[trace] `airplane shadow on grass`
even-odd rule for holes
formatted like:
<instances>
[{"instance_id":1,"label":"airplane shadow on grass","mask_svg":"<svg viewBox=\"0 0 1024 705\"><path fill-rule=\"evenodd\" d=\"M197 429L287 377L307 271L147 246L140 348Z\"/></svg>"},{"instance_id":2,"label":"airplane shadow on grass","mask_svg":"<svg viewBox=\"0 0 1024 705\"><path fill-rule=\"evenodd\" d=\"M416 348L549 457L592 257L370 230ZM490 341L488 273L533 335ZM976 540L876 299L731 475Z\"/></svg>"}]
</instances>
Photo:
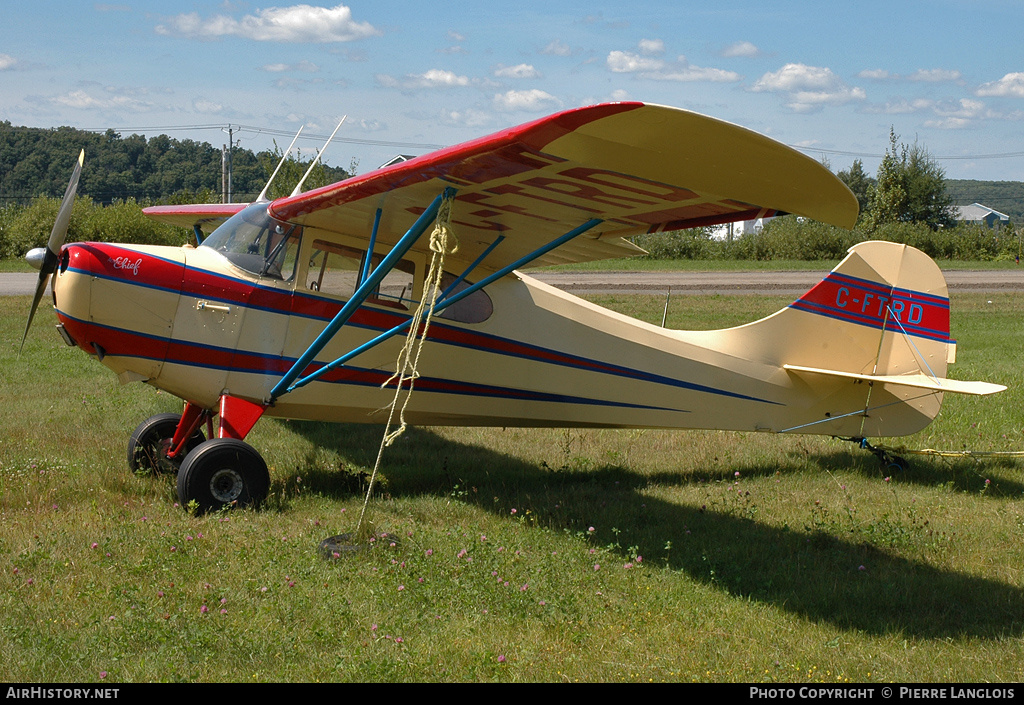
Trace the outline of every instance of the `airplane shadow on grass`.
<instances>
[{"instance_id":1,"label":"airplane shadow on grass","mask_svg":"<svg viewBox=\"0 0 1024 705\"><path fill-rule=\"evenodd\" d=\"M629 527L618 538L624 560L632 560L634 552L736 597L763 602L814 621L879 635L896 633L921 638L1004 638L1024 635L1024 590L995 580L945 570L877 548L875 544L901 540L908 528L897 523L877 527L882 534L873 542L844 537L843 524L793 529L765 525L725 502L694 506L665 502L640 491L651 485L688 484L722 479L722 474L666 473L645 476L616 466L594 467L583 471L553 470L478 446L453 442L427 430L411 428L386 456L387 494L396 497L450 495L454 487L473 488L462 500L509 517L510 507L528 508L549 528L584 532L589 525ZM380 439L381 427L290 422L291 429L319 444L336 449L355 466L373 467ZM873 457L843 451L794 458L791 465L734 468L747 478L797 470L809 461L825 468L840 467L874 476L883 472ZM346 497L365 488L364 481L326 470L302 471L305 488L330 496ZM947 470L930 460L915 461L900 480L935 485L935 473ZM979 468L974 464L953 474L955 486L973 490L985 486ZM920 527L909 527L910 532L924 532ZM1011 492L1024 490L1014 482Z\"/></svg>"}]
</instances>

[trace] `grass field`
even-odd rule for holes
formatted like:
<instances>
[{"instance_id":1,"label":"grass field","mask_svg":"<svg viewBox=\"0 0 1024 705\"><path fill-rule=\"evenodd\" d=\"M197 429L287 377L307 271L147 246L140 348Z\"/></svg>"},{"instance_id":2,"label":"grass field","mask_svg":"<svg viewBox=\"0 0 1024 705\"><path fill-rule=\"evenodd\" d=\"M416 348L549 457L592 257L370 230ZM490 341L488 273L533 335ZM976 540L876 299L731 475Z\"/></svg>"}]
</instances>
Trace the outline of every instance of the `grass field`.
<instances>
[{"instance_id":1,"label":"grass field","mask_svg":"<svg viewBox=\"0 0 1024 705\"><path fill-rule=\"evenodd\" d=\"M178 401L142 385L119 386L113 374L78 350L64 347L41 310L20 359L17 354L29 299L0 297L0 665L5 681L102 682L454 681L1018 682L1024 679L1024 480L1018 459L909 456L910 469L895 472L852 444L828 438L709 432L412 428L385 454L381 487L369 508L376 528L387 535L374 549L327 561L316 550L321 539L354 530L382 429L264 419L247 439L266 456L275 482L267 508L194 517L176 506L173 478L134 477L126 470L125 445L134 426L150 414L180 409ZM882 440L918 448L989 451L1024 450L1023 294L955 296L951 306L960 359L950 376L1007 383L1009 391L990 398L948 398L936 423L914 437ZM709 328L746 322L788 304L787 298L744 297L675 297L668 321L672 327ZM603 304L660 323L663 297L598 297Z\"/></svg>"}]
</instances>

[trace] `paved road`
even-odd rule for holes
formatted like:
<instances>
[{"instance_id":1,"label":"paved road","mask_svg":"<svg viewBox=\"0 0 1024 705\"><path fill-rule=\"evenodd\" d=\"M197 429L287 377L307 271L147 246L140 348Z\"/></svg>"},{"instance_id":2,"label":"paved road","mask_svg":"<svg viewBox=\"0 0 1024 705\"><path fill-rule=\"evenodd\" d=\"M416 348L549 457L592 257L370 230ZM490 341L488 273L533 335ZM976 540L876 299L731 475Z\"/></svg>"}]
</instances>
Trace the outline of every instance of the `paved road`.
<instances>
[{"instance_id":1,"label":"paved road","mask_svg":"<svg viewBox=\"0 0 1024 705\"><path fill-rule=\"evenodd\" d=\"M824 271L723 272L543 272L530 274L543 281L574 294L645 293L665 293L670 287L673 294L776 294L796 297L805 292L825 275ZM952 270L945 272L948 288L954 292L1024 291L1024 268L1008 270ZM37 279L36 273L0 273L0 295L31 295L34 291Z\"/></svg>"}]
</instances>

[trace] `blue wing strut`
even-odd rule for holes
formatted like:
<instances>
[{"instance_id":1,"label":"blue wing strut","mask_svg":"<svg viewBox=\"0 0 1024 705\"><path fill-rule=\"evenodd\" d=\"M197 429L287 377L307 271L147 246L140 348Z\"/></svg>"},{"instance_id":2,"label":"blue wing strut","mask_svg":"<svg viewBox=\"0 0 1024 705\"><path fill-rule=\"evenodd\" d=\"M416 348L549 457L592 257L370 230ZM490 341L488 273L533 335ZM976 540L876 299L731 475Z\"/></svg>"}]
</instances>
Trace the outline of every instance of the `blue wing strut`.
<instances>
[{"instance_id":1,"label":"blue wing strut","mask_svg":"<svg viewBox=\"0 0 1024 705\"><path fill-rule=\"evenodd\" d=\"M454 197L454 189L448 188L433 201L431 205L357 289L350 299L272 390L268 404L272 403L281 396L304 386L366 351L405 331L411 323L411 318L381 334L301 379L299 375L314 361L316 357L422 234L436 216L443 197ZM452 305L598 225L602 220L592 219L479 281L452 295L453 290L505 237L500 235L441 295L434 308L435 314Z\"/></svg>"}]
</instances>

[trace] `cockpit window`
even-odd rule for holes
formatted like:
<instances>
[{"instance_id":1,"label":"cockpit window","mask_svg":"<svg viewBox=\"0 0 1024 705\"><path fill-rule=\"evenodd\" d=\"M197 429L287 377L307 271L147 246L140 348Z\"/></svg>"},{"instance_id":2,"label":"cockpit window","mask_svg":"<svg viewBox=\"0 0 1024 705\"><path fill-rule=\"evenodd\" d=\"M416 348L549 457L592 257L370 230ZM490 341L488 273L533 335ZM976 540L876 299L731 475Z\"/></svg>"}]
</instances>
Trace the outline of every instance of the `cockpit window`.
<instances>
[{"instance_id":1,"label":"cockpit window","mask_svg":"<svg viewBox=\"0 0 1024 705\"><path fill-rule=\"evenodd\" d=\"M233 216L218 228L202 243L201 247L209 247L219 252L235 265L256 275L287 281L294 276L302 228L274 219L268 213L268 202L252 204Z\"/></svg>"}]
</instances>

